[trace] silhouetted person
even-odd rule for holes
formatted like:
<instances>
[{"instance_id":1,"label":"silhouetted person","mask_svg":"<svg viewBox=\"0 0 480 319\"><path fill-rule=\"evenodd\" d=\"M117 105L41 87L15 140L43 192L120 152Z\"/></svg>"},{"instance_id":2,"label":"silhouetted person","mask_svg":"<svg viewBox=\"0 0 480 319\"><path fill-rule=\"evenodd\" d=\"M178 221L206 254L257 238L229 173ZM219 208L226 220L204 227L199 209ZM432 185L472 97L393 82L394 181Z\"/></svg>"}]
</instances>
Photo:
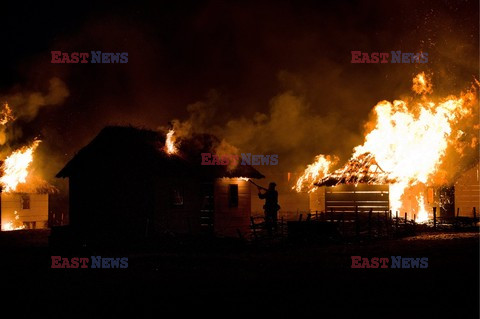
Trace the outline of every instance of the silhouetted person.
<instances>
[{"instance_id":1,"label":"silhouetted person","mask_svg":"<svg viewBox=\"0 0 480 319\"><path fill-rule=\"evenodd\" d=\"M265 205L263 206L265 214L265 224L266 228L271 235L272 231L272 228L277 229L277 213L280 208L278 204L278 193L275 189L276 185L274 182L270 182L268 190L262 187L258 187L259 192L258 195L260 199L265 199ZM263 189L264 193L261 192Z\"/></svg>"}]
</instances>

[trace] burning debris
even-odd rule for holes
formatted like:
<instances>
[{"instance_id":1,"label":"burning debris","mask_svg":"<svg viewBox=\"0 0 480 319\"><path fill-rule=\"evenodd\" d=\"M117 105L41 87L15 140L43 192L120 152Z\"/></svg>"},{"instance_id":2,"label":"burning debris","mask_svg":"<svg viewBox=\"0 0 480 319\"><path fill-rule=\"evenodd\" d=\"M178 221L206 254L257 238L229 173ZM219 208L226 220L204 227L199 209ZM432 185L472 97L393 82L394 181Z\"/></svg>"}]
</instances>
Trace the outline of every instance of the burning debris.
<instances>
[{"instance_id":1,"label":"burning debris","mask_svg":"<svg viewBox=\"0 0 480 319\"><path fill-rule=\"evenodd\" d=\"M407 190L419 185L424 187L415 187L416 193L408 196L415 198L416 205L409 208L416 213L418 223L427 220L428 216L423 189L435 184L448 147L458 150L463 148L457 145L463 142L457 137L464 135L458 133L467 129L461 127L462 120L472 116L477 105L477 87L473 86L466 93L437 100L430 99L425 95L433 92L430 80L424 73L420 73L413 79L413 91L422 95L420 101L415 103L411 100L380 101L373 109L375 117L372 123L368 123L369 130L362 145L355 147L352 157L345 166L328 175L332 162L322 155L317 156L315 163L309 165L297 182L296 190L300 191L306 187L310 191L321 185L333 186L339 184L390 184L390 208L394 211L404 211L405 194ZM478 145L478 139L472 136L472 142L466 141L468 147Z\"/></svg>"}]
</instances>

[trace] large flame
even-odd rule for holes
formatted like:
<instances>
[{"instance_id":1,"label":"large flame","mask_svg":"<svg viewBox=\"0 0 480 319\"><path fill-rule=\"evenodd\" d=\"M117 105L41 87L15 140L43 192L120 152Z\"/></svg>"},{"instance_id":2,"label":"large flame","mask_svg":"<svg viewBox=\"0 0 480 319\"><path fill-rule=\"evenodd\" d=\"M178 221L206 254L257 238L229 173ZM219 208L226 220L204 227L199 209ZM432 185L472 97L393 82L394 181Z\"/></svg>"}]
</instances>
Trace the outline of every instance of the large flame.
<instances>
[{"instance_id":1,"label":"large flame","mask_svg":"<svg viewBox=\"0 0 480 319\"><path fill-rule=\"evenodd\" d=\"M316 187L312 184L318 181L326 175L327 175L330 168L334 163L338 161L338 157L325 156L321 154L315 157L315 162L307 166L302 176L299 177L295 186L291 189L295 189L298 193L305 189L306 189L310 192L316 191Z\"/></svg>"},{"instance_id":2,"label":"large flame","mask_svg":"<svg viewBox=\"0 0 480 319\"><path fill-rule=\"evenodd\" d=\"M12 192L16 190L18 184L25 183L28 175L28 169L30 165L33 160L33 155L35 150L38 146L41 141L36 139L30 146L26 146L18 150L14 151L11 155L6 158L1 167L1 171L3 172L3 176L0 179L0 183L3 188L2 192Z\"/></svg>"},{"instance_id":3,"label":"large flame","mask_svg":"<svg viewBox=\"0 0 480 319\"><path fill-rule=\"evenodd\" d=\"M350 162L362 162L366 154L374 159L376 164L381 168L382 175L386 174L390 184L390 205L392 210L402 212L402 196L407 188L421 184L426 186L433 184L433 179L446 153L447 147L454 144L462 133L454 130L454 126L462 119L472 114L473 107L477 101L476 89L463 93L459 97L451 96L437 102L427 99L426 94L433 92L431 83L425 74L421 73L414 78L413 90L419 94L423 94L421 101L413 105L404 100L386 101L379 102L374 108L375 120L370 126L374 128L366 135L364 144L355 147ZM309 183L310 188L319 175L328 175L328 166L318 165L318 161L313 164L309 165L303 175L298 179L296 191L302 190L297 186ZM335 178L337 182L348 182L351 174L356 174L355 183L362 179L359 175L364 174L360 169L345 165L348 169L338 170L328 177ZM413 207L418 222L426 221L428 217L428 211L425 205L423 193L418 193L416 197L417 207ZM380 179L366 179L375 182L380 183ZM310 171L317 168L317 173Z\"/></svg>"},{"instance_id":4,"label":"large flame","mask_svg":"<svg viewBox=\"0 0 480 319\"><path fill-rule=\"evenodd\" d=\"M175 133L176 132L172 129L167 133L166 137L165 146L165 152L168 154L175 154L179 151L178 150L175 144L176 139L174 135Z\"/></svg>"}]
</instances>

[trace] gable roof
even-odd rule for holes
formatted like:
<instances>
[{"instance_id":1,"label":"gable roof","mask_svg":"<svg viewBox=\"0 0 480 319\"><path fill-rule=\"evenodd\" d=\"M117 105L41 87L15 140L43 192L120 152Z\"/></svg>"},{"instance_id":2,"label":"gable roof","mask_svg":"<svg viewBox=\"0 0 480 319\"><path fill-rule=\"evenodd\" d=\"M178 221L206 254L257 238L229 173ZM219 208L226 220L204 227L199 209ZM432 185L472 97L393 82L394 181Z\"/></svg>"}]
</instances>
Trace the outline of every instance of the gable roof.
<instances>
[{"instance_id":1,"label":"gable roof","mask_svg":"<svg viewBox=\"0 0 480 319\"><path fill-rule=\"evenodd\" d=\"M205 178L234 177L265 178L262 174L250 165L240 165L229 171L226 166L202 166L200 153L213 151L220 142L215 136L207 134L198 134L188 139L181 139L178 154L167 154L164 150L165 136L155 131L128 126L107 126L87 145L80 150L55 177L69 177L76 174L81 174L92 170L100 174L106 171L116 171L120 174L126 170L155 174L162 176L196 176Z\"/></svg>"}]
</instances>

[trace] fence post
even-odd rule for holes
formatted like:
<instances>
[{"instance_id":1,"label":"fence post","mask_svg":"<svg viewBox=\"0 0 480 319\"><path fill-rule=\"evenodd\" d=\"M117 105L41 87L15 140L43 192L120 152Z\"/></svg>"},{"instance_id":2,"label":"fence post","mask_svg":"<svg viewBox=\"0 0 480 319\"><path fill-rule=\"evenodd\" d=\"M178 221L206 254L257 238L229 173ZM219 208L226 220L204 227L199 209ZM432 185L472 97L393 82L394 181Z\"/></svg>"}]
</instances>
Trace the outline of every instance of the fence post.
<instances>
[{"instance_id":1,"label":"fence post","mask_svg":"<svg viewBox=\"0 0 480 319\"><path fill-rule=\"evenodd\" d=\"M377 214L377 237L380 237L381 231L380 215L380 211L378 211Z\"/></svg>"},{"instance_id":2,"label":"fence post","mask_svg":"<svg viewBox=\"0 0 480 319\"><path fill-rule=\"evenodd\" d=\"M457 208L457 217L459 217L460 208Z\"/></svg>"},{"instance_id":3,"label":"fence post","mask_svg":"<svg viewBox=\"0 0 480 319\"><path fill-rule=\"evenodd\" d=\"M389 224L388 215L389 215L388 211L385 211L385 225L387 238L389 235Z\"/></svg>"},{"instance_id":4,"label":"fence post","mask_svg":"<svg viewBox=\"0 0 480 319\"><path fill-rule=\"evenodd\" d=\"M304 214L300 213L298 221L301 222L303 217L303 215Z\"/></svg>"},{"instance_id":5,"label":"fence post","mask_svg":"<svg viewBox=\"0 0 480 319\"><path fill-rule=\"evenodd\" d=\"M434 226L434 230L436 230L436 207L433 207L433 212Z\"/></svg>"},{"instance_id":6,"label":"fence post","mask_svg":"<svg viewBox=\"0 0 480 319\"><path fill-rule=\"evenodd\" d=\"M254 239L255 241L257 240L256 227L254 219L254 217L250 217L251 221L252 230L253 230Z\"/></svg>"},{"instance_id":7,"label":"fence post","mask_svg":"<svg viewBox=\"0 0 480 319\"><path fill-rule=\"evenodd\" d=\"M372 213L372 209L370 209L368 215L368 234L370 240L371 237L371 225Z\"/></svg>"},{"instance_id":8,"label":"fence post","mask_svg":"<svg viewBox=\"0 0 480 319\"><path fill-rule=\"evenodd\" d=\"M405 226L407 223L407 212L405 212Z\"/></svg>"},{"instance_id":9,"label":"fence post","mask_svg":"<svg viewBox=\"0 0 480 319\"><path fill-rule=\"evenodd\" d=\"M396 235L398 232L398 226L399 222L398 217L398 211L396 211L396 218L395 225Z\"/></svg>"},{"instance_id":10,"label":"fence post","mask_svg":"<svg viewBox=\"0 0 480 319\"><path fill-rule=\"evenodd\" d=\"M359 225L358 210L358 206L355 206L355 231L356 237L358 240L359 236Z\"/></svg>"}]
</instances>

